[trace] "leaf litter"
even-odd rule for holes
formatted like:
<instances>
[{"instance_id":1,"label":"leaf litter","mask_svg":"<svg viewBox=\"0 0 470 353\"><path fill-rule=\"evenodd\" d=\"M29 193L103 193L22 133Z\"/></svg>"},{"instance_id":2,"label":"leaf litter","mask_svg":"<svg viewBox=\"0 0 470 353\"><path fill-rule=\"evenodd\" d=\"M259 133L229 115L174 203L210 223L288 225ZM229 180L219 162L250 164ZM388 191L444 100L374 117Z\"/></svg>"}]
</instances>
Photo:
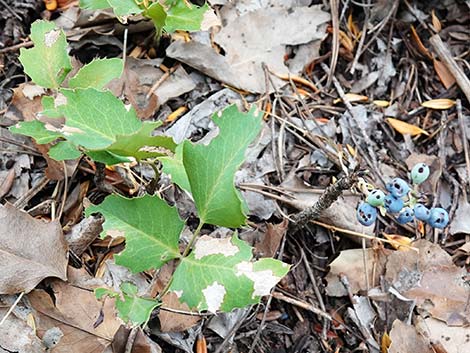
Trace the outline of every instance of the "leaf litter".
<instances>
[{"instance_id":1,"label":"leaf litter","mask_svg":"<svg viewBox=\"0 0 470 353\"><path fill-rule=\"evenodd\" d=\"M51 144L38 145L3 128L25 121L47 122L38 116L44 91L24 80L13 45L19 43L11 29L28 34L27 24L8 25L0 36L1 144L5 150L0 157L0 197L17 205L17 209L7 203L0 210L5 216L0 226L1 250L16 258L1 265L0 286L5 294L29 293L14 306L17 296L3 296L0 317L7 317L0 329L0 350L34 352L52 348L52 352L123 352L126 345L134 345L132 352L182 351L191 352L199 337L207 337L209 351L229 349L269 351L290 346L298 352L365 349L371 352L435 351L460 352L468 350L468 256L468 187L469 183L468 130L468 56L465 51L468 34L468 5L455 1L444 4L388 2L365 7L352 2L332 2L326 7L304 1L212 1L211 18L198 33L167 35L159 48L149 43L150 29L133 17L128 24L128 55L122 78L107 85L135 109L136 125L116 126L106 139L99 135L94 143L110 145L139 130L141 119L150 120L147 131L135 135L155 142L163 132L171 135L177 143L190 137L204 156L208 143L224 131L209 118L232 103L244 108L256 101L262 117L260 139L247 148L245 161L235 175L236 187L247 198L248 226L239 230L240 237L255 247L256 257L273 256L295 265L277 286L267 304L205 318L207 314L193 311L196 306L214 311L227 304L227 275L252 280L252 293L236 291L238 298L267 293L267 278L277 282L281 275L265 274L258 264L239 259L234 232L206 227L193 255L196 262L184 265L203 274L206 264L229 259L239 261L238 271L189 286L176 281L160 308L146 310L142 317L150 324L142 330L124 326L111 305L114 300L133 300L135 291L144 298L154 298L168 283L168 270L147 266L142 274L132 273L113 263L133 248L128 233L126 244L117 226L104 225L106 235L99 239L100 223L88 225L81 211L92 202L96 210L107 206L100 177L126 197L142 196L152 177L139 162L139 150L131 153L138 161L101 169L87 157L75 161L57 162L49 157ZM379 187L397 174L403 178L416 162L427 162L433 173L422 187L422 202L446 207L451 217L450 226L440 233L420 223L403 227L384 215L375 227L363 227L355 220L355 208L361 197L361 185L343 195L304 229L292 231L286 221L295 213L315 205L326 187L345 175L361 169L364 182ZM105 56L111 58L122 55L124 27L107 11L80 11L73 3L67 12L53 14L67 29L69 47L82 63L69 66L66 56L50 57L50 62L60 62L64 69L50 77L32 77L52 87L63 79L62 75ZM192 199L205 206L192 181L180 173L185 150L175 150L181 158L172 166L162 156L163 174L154 190L172 204L185 205L178 217L190 220L188 229L179 229L172 245L174 257L179 257L178 238L189 239L196 227ZM47 27L34 48L61 46L65 54L62 32ZM181 303L179 298L199 286L201 290L192 307ZM79 140L83 126L64 129L63 121L55 120L55 127ZM65 204L77 196L71 191L85 181L92 183L71 207ZM431 37L430 26L436 31L451 54L446 56ZM97 301L92 291L101 285L109 291L104 302ZM69 262L82 270L66 274L67 248L62 231L70 246ZM17 2L6 0L8 6L27 18ZM249 126L233 128L241 138L249 134ZM0 9L0 26L12 14ZM226 225L243 224L240 217ZM114 213L120 208L114 205L107 212ZM247 260L253 250L245 249ZM122 154L122 145L114 148Z\"/></svg>"}]
</instances>

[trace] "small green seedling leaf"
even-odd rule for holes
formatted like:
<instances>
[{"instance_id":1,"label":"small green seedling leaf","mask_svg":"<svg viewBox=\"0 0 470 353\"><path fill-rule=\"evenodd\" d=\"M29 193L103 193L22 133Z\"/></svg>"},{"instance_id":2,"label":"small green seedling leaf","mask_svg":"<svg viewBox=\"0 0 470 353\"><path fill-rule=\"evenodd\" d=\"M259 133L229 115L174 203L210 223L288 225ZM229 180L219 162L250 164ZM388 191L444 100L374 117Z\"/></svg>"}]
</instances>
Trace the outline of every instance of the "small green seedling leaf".
<instances>
[{"instance_id":1,"label":"small green seedling leaf","mask_svg":"<svg viewBox=\"0 0 470 353\"><path fill-rule=\"evenodd\" d=\"M113 144L116 140L116 136L135 133L141 128L142 123L137 117L133 109L127 110L123 103L110 92L99 91L93 88L71 90L62 88L61 93L66 97L66 103L58 108L66 119L62 132L71 143L82 146L87 149L103 149Z\"/></svg>"},{"instance_id":2,"label":"small green seedling leaf","mask_svg":"<svg viewBox=\"0 0 470 353\"><path fill-rule=\"evenodd\" d=\"M116 16L126 16L140 13L143 11L137 4L135 0L108 0L108 2L113 11Z\"/></svg>"},{"instance_id":3,"label":"small green seedling leaf","mask_svg":"<svg viewBox=\"0 0 470 353\"><path fill-rule=\"evenodd\" d=\"M44 110L39 114L50 118L57 118L62 116L61 112L55 107L55 101L54 97L50 96L43 96L41 99L41 103L43 107Z\"/></svg>"},{"instance_id":4,"label":"small green seedling leaf","mask_svg":"<svg viewBox=\"0 0 470 353\"><path fill-rule=\"evenodd\" d=\"M44 144L49 143L63 136L62 134L56 131L49 130L46 128L44 123L37 120L27 121L21 122L15 125L10 127L9 130L14 133L21 134L32 137L39 144Z\"/></svg>"},{"instance_id":5,"label":"small green seedling leaf","mask_svg":"<svg viewBox=\"0 0 470 353\"><path fill-rule=\"evenodd\" d=\"M157 2L154 2L144 13L145 16L151 19L157 29L158 33L162 34L161 33L162 28L163 29L167 15L165 10L161 4Z\"/></svg>"},{"instance_id":6,"label":"small green seedling leaf","mask_svg":"<svg viewBox=\"0 0 470 353\"><path fill-rule=\"evenodd\" d=\"M113 58L109 59L96 59L81 68L76 75L69 80L69 88L93 88L100 90L113 79L118 78L121 76L123 69L123 60L118 58Z\"/></svg>"},{"instance_id":7,"label":"small green seedling leaf","mask_svg":"<svg viewBox=\"0 0 470 353\"><path fill-rule=\"evenodd\" d=\"M178 214L176 208L170 206L157 196L147 195L143 197L130 199L115 195L110 195L99 205L87 207L86 212L87 216L93 213L100 212L105 218L102 236L110 235L112 236L121 235L126 237L126 248L122 253L116 256L116 263L127 267L134 272L160 268L165 263L180 256L178 245L179 237L184 225Z\"/></svg>"},{"instance_id":8,"label":"small green seedling leaf","mask_svg":"<svg viewBox=\"0 0 470 353\"><path fill-rule=\"evenodd\" d=\"M152 299L140 298L137 293L137 286L126 282L121 285L121 295L109 289L103 288L99 288L95 289L95 297L100 300L105 296L108 296L112 298L116 298L116 307L119 317L124 321L134 326L136 326L147 323L153 310L160 304Z\"/></svg>"},{"instance_id":9,"label":"small green seedling leaf","mask_svg":"<svg viewBox=\"0 0 470 353\"><path fill-rule=\"evenodd\" d=\"M203 223L236 228L244 224L246 220L246 209L239 193L234 186L234 174L244 160L244 155L248 146L258 134L261 128L261 114L253 109L247 113L241 113L234 104L226 109L220 114L214 115L213 119L219 130L219 134L207 146L185 142L183 146L183 162L198 212L199 217Z\"/></svg>"},{"instance_id":10,"label":"small green seedling leaf","mask_svg":"<svg viewBox=\"0 0 470 353\"><path fill-rule=\"evenodd\" d=\"M180 0L176 0L167 10L167 15L165 21L164 30L169 33L171 33L177 30L190 31L196 31L200 30L201 24L203 20L205 12L209 9L207 3L199 7L193 4L190 8L184 1Z\"/></svg>"},{"instance_id":11,"label":"small green seedling leaf","mask_svg":"<svg viewBox=\"0 0 470 353\"><path fill-rule=\"evenodd\" d=\"M183 144L179 144L176 148L174 156L170 157L169 156L165 157L158 158L162 164L163 168L163 172L170 176L172 181L176 184L181 188L191 193L191 188L189 182L183 163Z\"/></svg>"},{"instance_id":12,"label":"small green seedling leaf","mask_svg":"<svg viewBox=\"0 0 470 353\"><path fill-rule=\"evenodd\" d=\"M68 141L60 141L55 145L50 148L48 153L50 157L58 161L69 160L77 159L81 156L81 152L77 148L77 147Z\"/></svg>"},{"instance_id":13,"label":"small green seedling leaf","mask_svg":"<svg viewBox=\"0 0 470 353\"><path fill-rule=\"evenodd\" d=\"M31 27L31 38L35 46L29 49L23 48L20 49L20 55L19 59L23 66L25 71L37 85L47 88L59 88L61 84L72 67L66 48L67 44L64 32L56 28L55 23L41 20L33 23Z\"/></svg>"},{"instance_id":14,"label":"small green seedling leaf","mask_svg":"<svg viewBox=\"0 0 470 353\"><path fill-rule=\"evenodd\" d=\"M159 122L144 122L139 130L133 134L127 135L120 135L116 136L116 142L106 148L106 152L110 152L113 156L132 157L139 161L149 158L154 158L173 154L177 145L170 136L152 136L153 131L163 123ZM96 151L89 151L93 154Z\"/></svg>"},{"instance_id":15,"label":"small green seedling leaf","mask_svg":"<svg viewBox=\"0 0 470 353\"><path fill-rule=\"evenodd\" d=\"M111 7L108 1L109 0L80 0L79 4L80 8L85 9L93 10L106 9Z\"/></svg>"},{"instance_id":16,"label":"small green seedling leaf","mask_svg":"<svg viewBox=\"0 0 470 353\"><path fill-rule=\"evenodd\" d=\"M249 304L258 303L262 296L269 294L271 290L289 270L289 265L277 260L266 258L252 263L252 248L235 235L231 238L218 239L207 236L200 237L195 245L193 250L189 256L182 259L174 274L170 288L179 298L181 302L187 303L189 307L212 312L221 311L228 312L235 308L244 307Z\"/></svg>"}]
</instances>

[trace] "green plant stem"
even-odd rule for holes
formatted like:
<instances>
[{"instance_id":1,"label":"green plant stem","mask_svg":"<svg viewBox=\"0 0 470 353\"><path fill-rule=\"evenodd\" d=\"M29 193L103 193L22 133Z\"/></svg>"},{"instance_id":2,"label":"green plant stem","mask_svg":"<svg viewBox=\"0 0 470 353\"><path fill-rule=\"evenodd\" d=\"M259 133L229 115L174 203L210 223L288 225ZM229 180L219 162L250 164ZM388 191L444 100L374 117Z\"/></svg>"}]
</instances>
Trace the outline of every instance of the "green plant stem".
<instances>
[{"instance_id":1,"label":"green plant stem","mask_svg":"<svg viewBox=\"0 0 470 353\"><path fill-rule=\"evenodd\" d=\"M187 256L195 241L197 239L204 224L204 223L201 219L190 241L186 247L183 253L182 257L186 257Z\"/></svg>"},{"instance_id":2,"label":"green plant stem","mask_svg":"<svg viewBox=\"0 0 470 353\"><path fill-rule=\"evenodd\" d=\"M204 224L203 220L199 220L199 223L196 229L193 234L193 235L185 249L181 257L183 258L187 256L195 241L197 239ZM173 274L162 291L159 293L156 299L160 301L163 296L167 293L171 285L173 277Z\"/></svg>"}]
</instances>

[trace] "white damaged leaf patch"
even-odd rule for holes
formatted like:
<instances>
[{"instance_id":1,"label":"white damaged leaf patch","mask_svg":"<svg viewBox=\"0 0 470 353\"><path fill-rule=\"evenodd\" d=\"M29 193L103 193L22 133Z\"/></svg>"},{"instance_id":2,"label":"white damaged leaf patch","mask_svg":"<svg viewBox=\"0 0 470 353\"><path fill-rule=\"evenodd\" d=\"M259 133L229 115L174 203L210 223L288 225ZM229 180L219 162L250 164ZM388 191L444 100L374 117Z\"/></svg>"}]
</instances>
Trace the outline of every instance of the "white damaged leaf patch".
<instances>
[{"instance_id":1,"label":"white damaged leaf patch","mask_svg":"<svg viewBox=\"0 0 470 353\"><path fill-rule=\"evenodd\" d=\"M206 235L201 237L200 237L196 244L194 249L194 253L195 259L199 260L206 256L212 255L219 254L226 256L234 256L239 250L238 246L233 245L230 238L217 239Z\"/></svg>"},{"instance_id":2,"label":"white damaged leaf patch","mask_svg":"<svg viewBox=\"0 0 470 353\"><path fill-rule=\"evenodd\" d=\"M215 282L202 290L205 300L207 307L207 311L215 313L219 310L223 302L226 292L225 287L217 282Z\"/></svg>"},{"instance_id":3,"label":"white damaged leaf patch","mask_svg":"<svg viewBox=\"0 0 470 353\"><path fill-rule=\"evenodd\" d=\"M289 265L271 258L266 258L256 261L252 261L252 248L235 234L230 238L218 239L205 236L201 237L188 257L182 259L174 274L170 290L178 293L179 299L190 307L201 311L206 310L214 313L218 311L228 312L235 308L245 307L246 305L258 303L262 295L268 295L270 291L289 270Z\"/></svg>"}]
</instances>

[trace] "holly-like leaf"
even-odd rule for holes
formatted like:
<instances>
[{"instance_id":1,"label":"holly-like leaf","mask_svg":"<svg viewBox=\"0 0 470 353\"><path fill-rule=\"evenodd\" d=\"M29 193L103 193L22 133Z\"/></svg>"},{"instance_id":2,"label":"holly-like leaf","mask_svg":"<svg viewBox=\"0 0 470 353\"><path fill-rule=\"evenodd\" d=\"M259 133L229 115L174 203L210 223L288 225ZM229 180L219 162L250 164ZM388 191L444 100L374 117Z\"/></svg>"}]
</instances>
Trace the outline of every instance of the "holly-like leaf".
<instances>
[{"instance_id":1,"label":"holly-like leaf","mask_svg":"<svg viewBox=\"0 0 470 353\"><path fill-rule=\"evenodd\" d=\"M33 137L37 144L44 144L49 143L55 140L60 137L63 137L63 135L57 131L49 130L46 128L44 123L37 120L33 120L31 121L27 121L21 122L9 128L11 132L28 136Z\"/></svg>"},{"instance_id":2,"label":"holly-like leaf","mask_svg":"<svg viewBox=\"0 0 470 353\"><path fill-rule=\"evenodd\" d=\"M139 161L148 158L154 158L171 154L175 151L176 144L170 136L152 136L153 131L163 123L159 122L144 122L141 129L130 135L118 135L116 138L116 142L105 149L113 154L125 157L133 157Z\"/></svg>"},{"instance_id":3,"label":"holly-like leaf","mask_svg":"<svg viewBox=\"0 0 470 353\"><path fill-rule=\"evenodd\" d=\"M220 114L214 115L213 119L219 130L219 134L207 146L185 142L183 146L183 162L201 222L222 226L235 228L245 224L246 218L245 206L239 192L234 188L234 174L244 160L244 155L248 146L258 134L261 128L261 114L253 109L247 113L240 113L234 104L227 108Z\"/></svg>"},{"instance_id":4,"label":"holly-like leaf","mask_svg":"<svg viewBox=\"0 0 470 353\"><path fill-rule=\"evenodd\" d=\"M110 92L99 91L93 88L71 90L62 88L61 93L66 97L66 104L60 106L59 109L66 119L65 125L61 132L66 136L68 140L77 145L83 146L87 149L103 149L114 143L117 135L122 135L135 133L141 128L142 124L136 115L133 109L127 110L123 103Z\"/></svg>"},{"instance_id":5,"label":"holly-like leaf","mask_svg":"<svg viewBox=\"0 0 470 353\"><path fill-rule=\"evenodd\" d=\"M171 33L177 30L192 31L196 31L200 30L201 24L205 13L209 8L207 4L199 7L194 4L189 8L185 1L177 0L167 9L167 15L165 21L164 30Z\"/></svg>"},{"instance_id":6,"label":"holly-like leaf","mask_svg":"<svg viewBox=\"0 0 470 353\"><path fill-rule=\"evenodd\" d=\"M91 206L86 209L86 216L99 211L105 218L102 236L111 235L121 235L126 237L126 248L122 253L116 256L116 263L127 267L134 272L160 268L165 263L180 256L178 245L179 237L184 225L178 214L177 210L158 197L147 195L143 197L130 199L115 195L110 195L99 205Z\"/></svg>"},{"instance_id":7,"label":"holly-like leaf","mask_svg":"<svg viewBox=\"0 0 470 353\"><path fill-rule=\"evenodd\" d=\"M97 299L101 299L105 295L116 298L116 307L119 317L124 321L134 326L136 326L147 323L153 310L160 304L157 301L150 299L139 297L137 293L137 287L131 283L125 282L121 286L122 295L106 288L97 288L95 291L95 295ZM122 296L123 300L120 300Z\"/></svg>"},{"instance_id":8,"label":"holly-like leaf","mask_svg":"<svg viewBox=\"0 0 470 353\"><path fill-rule=\"evenodd\" d=\"M118 58L113 58L109 59L96 59L81 68L76 75L69 80L69 88L93 88L100 90L113 79L118 78L121 76L123 69L123 60Z\"/></svg>"},{"instance_id":9,"label":"holly-like leaf","mask_svg":"<svg viewBox=\"0 0 470 353\"><path fill-rule=\"evenodd\" d=\"M169 156L158 158L162 164L163 168L163 172L170 176L172 181L185 191L191 192L191 188L189 182L183 163L183 144L181 144L176 147L175 153L173 156Z\"/></svg>"},{"instance_id":10,"label":"holly-like leaf","mask_svg":"<svg viewBox=\"0 0 470 353\"><path fill-rule=\"evenodd\" d=\"M245 307L247 305L259 302L261 296L269 294L271 290L289 270L289 265L271 258L265 258L252 263L252 248L235 235L231 238L218 239L207 236L200 237L189 256L182 259L174 274L170 290L175 292L181 302L187 303L189 307L212 312L221 311L228 312L235 308Z\"/></svg>"},{"instance_id":11,"label":"holly-like leaf","mask_svg":"<svg viewBox=\"0 0 470 353\"><path fill-rule=\"evenodd\" d=\"M72 67L66 48L67 44L65 35L63 31L57 28L53 22L44 21L40 20L33 23L31 27L31 39L34 43L34 47L29 49L23 48L20 49L20 55L19 59L23 66L25 71L37 85L47 88L59 88L61 84Z\"/></svg>"},{"instance_id":12,"label":"holly-like leaf","mask_svg":"<svg viewBox=\"0 0 470 353\"><path fill-rule=\"evenodd\" d=\"M81 156L81 152L77 148L77 147L68 141L60 141L55 145L50 148L48 153L50 157L58 161L69 160L77 159Z\"/></svg>"}]
</instances>

